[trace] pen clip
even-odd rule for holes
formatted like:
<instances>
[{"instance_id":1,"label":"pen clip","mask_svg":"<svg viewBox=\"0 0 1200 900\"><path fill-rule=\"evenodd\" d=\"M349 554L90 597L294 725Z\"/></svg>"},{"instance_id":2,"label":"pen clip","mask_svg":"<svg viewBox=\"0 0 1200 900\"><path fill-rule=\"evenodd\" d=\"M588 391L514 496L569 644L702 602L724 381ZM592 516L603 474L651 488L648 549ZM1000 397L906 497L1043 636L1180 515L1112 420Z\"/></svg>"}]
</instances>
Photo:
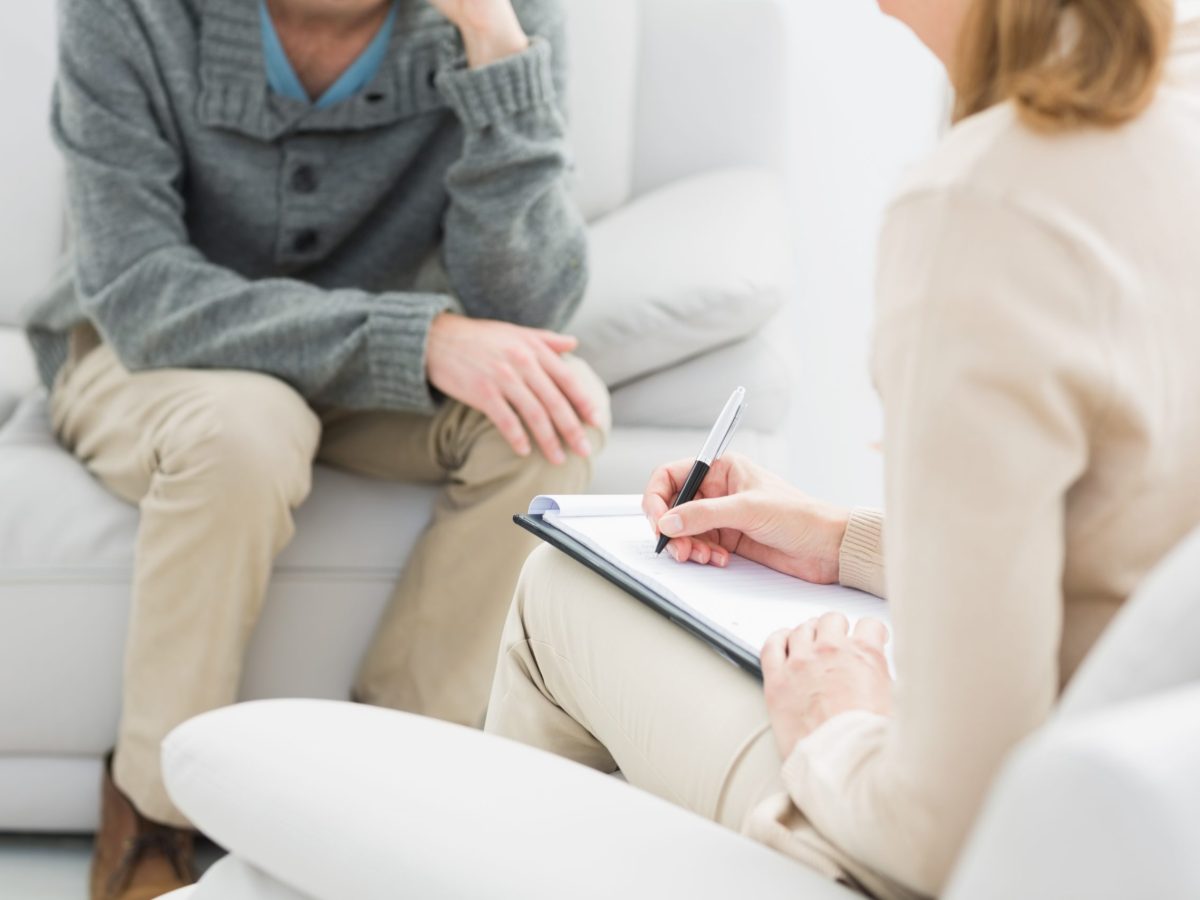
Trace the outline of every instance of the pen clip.
<instances>
[{"instance_id":1,"label":"pen clip","mask_svg":"<svg viewBox=\"0 0 1200 900\"><path fill-rule=\"evenodd\" d=\"M714 458L714 462L723 456L733 437L745 409L744 402L738 408L725 434Z\"/></svg>"}]
</instances>

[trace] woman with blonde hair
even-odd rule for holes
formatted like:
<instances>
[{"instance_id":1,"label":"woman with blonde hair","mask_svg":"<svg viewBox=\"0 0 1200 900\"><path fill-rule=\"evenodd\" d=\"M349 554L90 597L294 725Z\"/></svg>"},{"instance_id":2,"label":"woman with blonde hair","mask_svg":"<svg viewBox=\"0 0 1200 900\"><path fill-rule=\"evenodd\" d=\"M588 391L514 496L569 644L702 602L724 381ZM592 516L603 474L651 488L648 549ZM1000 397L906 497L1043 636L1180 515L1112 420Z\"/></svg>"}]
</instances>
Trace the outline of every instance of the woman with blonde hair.
<instances>
[{"instance_id":1,"label":"woman with blonde hair","mask_svg":"<svg viewBox=\"0 0 1200 900\"><path fill-rule=\"evenodd\" d=\"M888 676L883 625L830 615L770 638L762 653L766 691L690 637L560 554L543 548L526 565L503 643L487 728L605 770L759 839L879 898L939 893L1006 753L1046 719L1081 660L1146 572L1200 522L1200 176L1200 24L1175 20L1170 0L884 0L885 11L905 21L948 66L957 94L956 125L890 208L882 237L873 372L884 406L887 518L880 513L818 503L742 459L725 460L711 471L699 500L667 510L691 461L656 472L646 494L645 511L682 563L724 565L736 553L810 581L842 583L888 597L894 626L896 681Z\"/></svg>"}]
</instances>

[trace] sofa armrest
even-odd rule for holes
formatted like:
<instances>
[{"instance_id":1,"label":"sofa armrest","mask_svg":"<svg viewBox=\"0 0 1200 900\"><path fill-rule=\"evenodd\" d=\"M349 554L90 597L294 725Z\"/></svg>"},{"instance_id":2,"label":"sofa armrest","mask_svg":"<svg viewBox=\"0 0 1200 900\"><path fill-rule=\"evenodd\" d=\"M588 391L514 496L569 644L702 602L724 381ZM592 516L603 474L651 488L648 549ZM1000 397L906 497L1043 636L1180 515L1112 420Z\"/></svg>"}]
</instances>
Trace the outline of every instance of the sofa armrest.
<instances>
[{"instance_id":1,"label":"sofa armrest","mask_svg":"<svg viewBox=\"0 0 1200 900\"><path fill-rule=\"evenodd\" d=\"M1141 897L1170 898L1200 897L1200 857L1194 850L1200 829L1200 684L1193 685L1085 715L1059 719L1033 736L1013 756L998 779L945 896L949 900L1058 900L1065 897L1085 897L1095 900Z\"/></svg>"},{"instance_id":2,"label":"sofa armrest","mask_svg":"<svg viewBox=\"0 0 1200 900\"><path fill-rule=\"evenodd\" d=\"M21 399L33 390L37 384L37 377L31 350L22 330L0 325L0 425L4 424L11 416Z\"/></svg>"},{"instance_id":3,"label":"sofa armrest","mask_svg":"<svg viewBox=\"0 0 1200 900\"><path fill-rule=\"evenodd\" d=\"M203 715L174 730L163 746L164 771L169 794L196 826L244 862L314 900L392 900L398 893L430 900L481 896L526 900L634 896L681 896L727 900L732 896L818 900L847 900L852 895L789 859L622 782L549 754L459 726L366 706L289 699L243 704Z\"/></svg>"}]
</instances>

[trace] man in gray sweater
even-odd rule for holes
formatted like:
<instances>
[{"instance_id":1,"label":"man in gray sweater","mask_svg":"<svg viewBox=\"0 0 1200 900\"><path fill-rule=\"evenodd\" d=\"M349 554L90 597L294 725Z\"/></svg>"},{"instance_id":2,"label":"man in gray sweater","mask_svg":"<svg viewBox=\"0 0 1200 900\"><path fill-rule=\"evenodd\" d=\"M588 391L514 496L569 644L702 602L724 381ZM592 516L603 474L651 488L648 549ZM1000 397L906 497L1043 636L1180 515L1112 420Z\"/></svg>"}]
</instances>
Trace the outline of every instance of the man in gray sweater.
<instances>
[{"instance_id":1,"label":"man in gray sweater","mask_svg":"<svg viewBox=\"0 0 1200 900\"><path fill-rule=\"evenodd\" d=\"M151 898L192 878L188 824L162 789L159 741L176 723L235 700L246 643L258 617L275 556L292 536L292 513L308 493L313 459L377 477L442 483L444 492L433 520L407 566L356 683L357 699L473 724L483 713L502 621L528 543L506 520L536 492L582 490L608 424L607 396L595 375L568 355L575 341L555 333L580 301L586 281L585 227L568 197L561 12L555 0L60 0L61 61L52 122L68 168L73 259L59 281L36 306L28 323L59 437L101 481L141 509L122 716L93 869L93 898Z\"/></svg>"}]
</instances>

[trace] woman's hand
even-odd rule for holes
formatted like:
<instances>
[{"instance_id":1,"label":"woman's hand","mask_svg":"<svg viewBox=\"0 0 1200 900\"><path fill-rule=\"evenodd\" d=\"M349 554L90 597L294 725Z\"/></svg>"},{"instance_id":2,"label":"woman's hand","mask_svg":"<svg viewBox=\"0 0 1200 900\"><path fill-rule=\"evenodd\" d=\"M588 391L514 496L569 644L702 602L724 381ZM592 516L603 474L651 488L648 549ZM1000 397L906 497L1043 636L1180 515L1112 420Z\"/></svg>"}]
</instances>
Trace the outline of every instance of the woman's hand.
<instances>
[{"instance_id":1,"label":"woman's hand","mask_svg":"<svg viewBox=\"0 0 1200 900\"><path fill-rule=\"evenodd\" d=\"M431 4L459 29L462 35L470 68L480 68L522 52L528 48L529 40L520 23L510 0L430 0Z\"/></svg>"},{"instance_id":2,"label":"woman's hand","mask_svg":"<svg viewBox=\"0 0 1200 900\"><path fill-rule=\"evenodd\" d=\"M791 754L797 743L827 721L844 712L863 710L883 715L891 713L892 685L885 653L888 636L887 626L875 619L860 619L851 635L845 615L829 613L794 630L777 632L768 639L761 654L765 696L769 717L781 755L785 759Z\"/></svg>"},{"instance_id":3,"label":"woman's hand","mask_svg":"<svg viewBox=\"0 0 1200 900\"><path fill-rule=\"evenodd\" d=\"M657 533L673 537L668 549L677 561L725 566L734 553L784 573L814 583L826 584L838 582L840 550L850 511L812 499L782 479L738 455L727 455L714 463L694 501L669 510L694 462L688 459L662 467L653 474L643 500L643 509Z\"/></svg>"},{"instance_id":4,"label":"woman's hand","mask_svg":"<svg viewBox=\"0 0 1200 900\"><path fill-rule=\"evenodd\" d=\"M427 376L431 384L445 395L486 414L519 456L531 453L527 428L548 460L557 465L566 461L560 438L581 457L592 453L582 422L603 428L599 415L582 384L560 356L577 348L577 339L557 333L446 313L436 317L430 330L427 347Z\"/></svg>"}]
</instances>

